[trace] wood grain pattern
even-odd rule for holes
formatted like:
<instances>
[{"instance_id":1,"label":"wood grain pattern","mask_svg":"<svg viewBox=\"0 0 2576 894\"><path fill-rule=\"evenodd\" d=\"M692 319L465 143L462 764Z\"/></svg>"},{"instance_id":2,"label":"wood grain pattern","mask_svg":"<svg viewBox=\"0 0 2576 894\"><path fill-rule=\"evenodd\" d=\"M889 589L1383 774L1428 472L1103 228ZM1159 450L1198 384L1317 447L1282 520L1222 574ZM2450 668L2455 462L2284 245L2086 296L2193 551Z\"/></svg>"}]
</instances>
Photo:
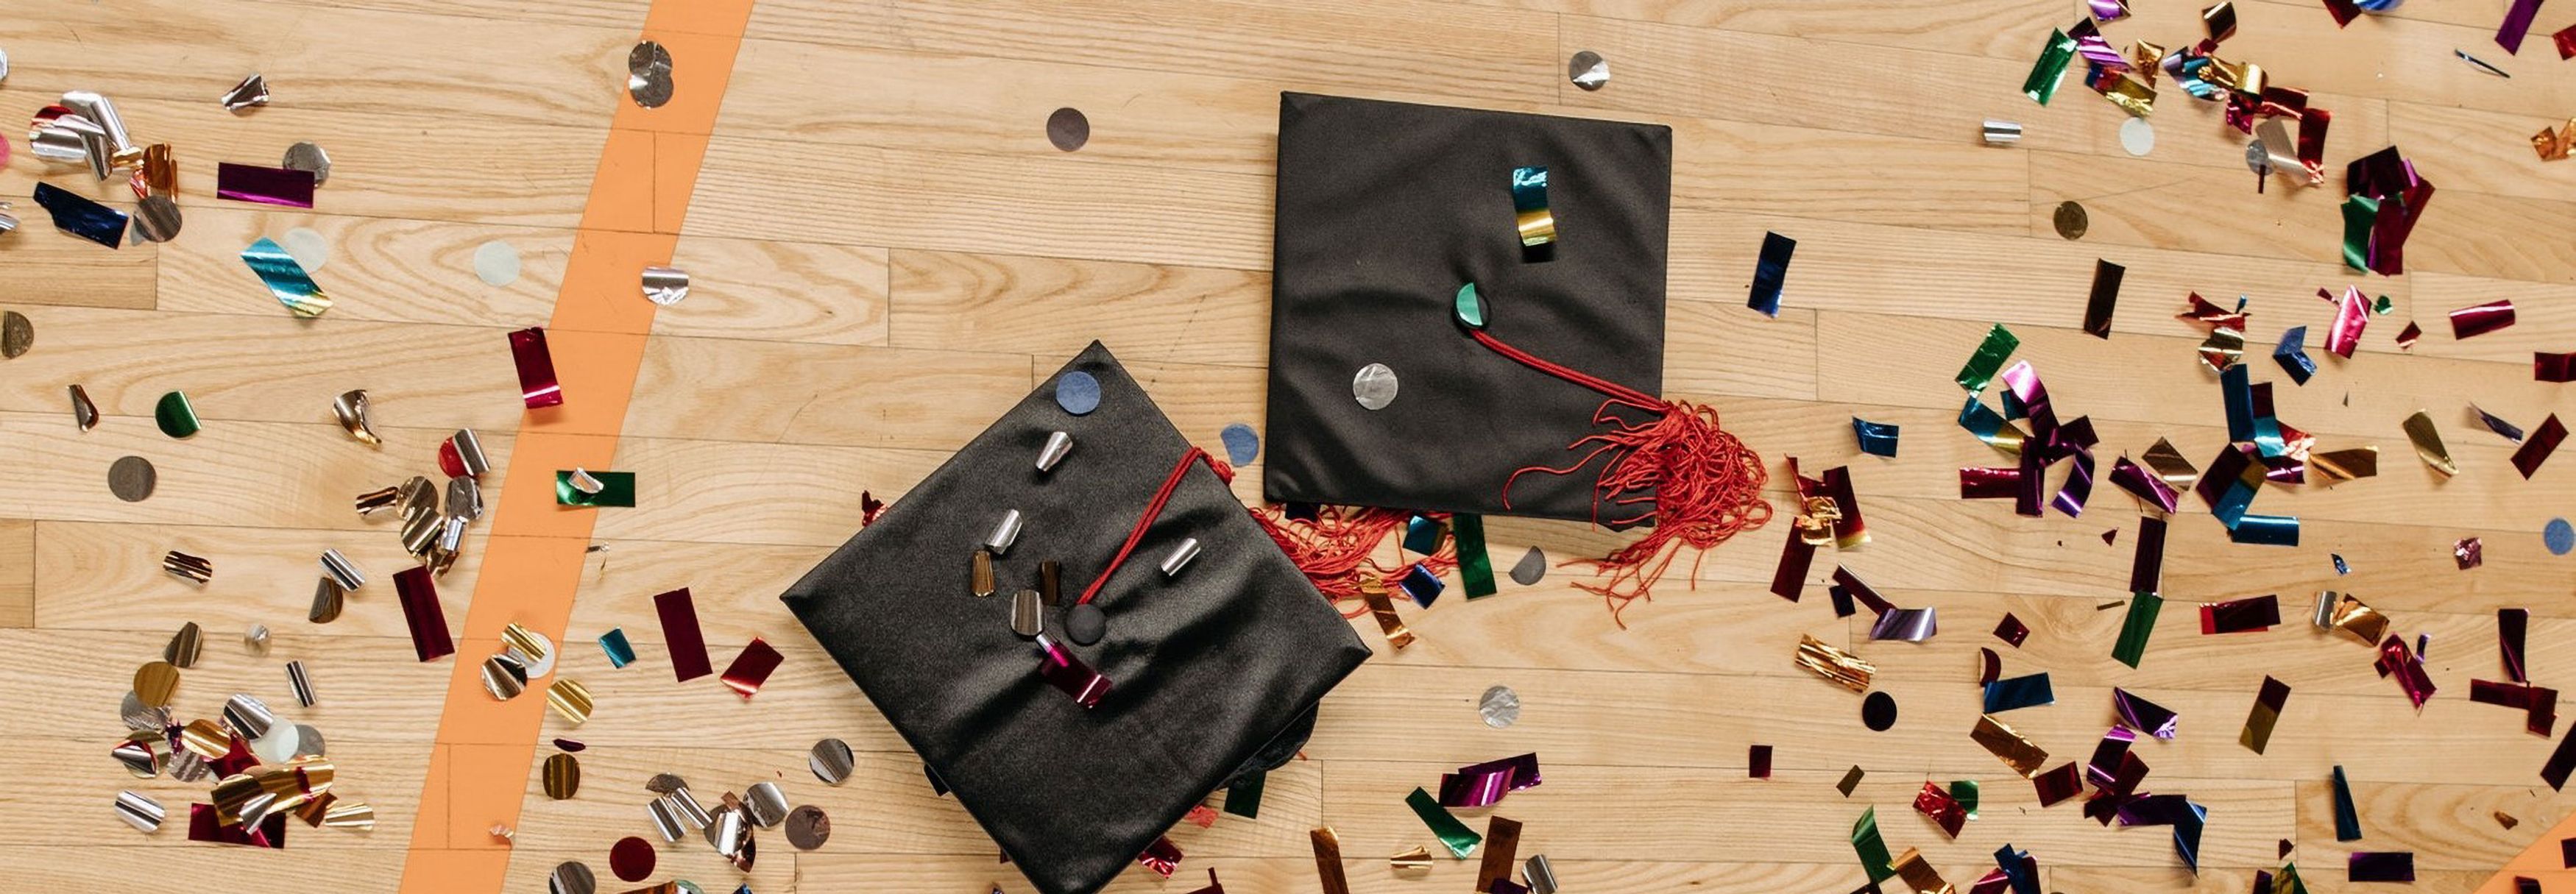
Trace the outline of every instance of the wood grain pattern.
<instances>
[{"instance_id":1,"label":"wood grain pattern","mask_svg":"<svg viewBox=\"0 0 2576 894\"><path fill-rule=\"evenodd\" d=\"M2146 158L2121 149L2122 113L2071 83L2045 108L2018 93L2040 41L2079 11L2021 0L1143 0L759 0L681 225L671 191L638 209L684 231L667 255L594 274L611 301L635 301L643 262L687 270L690 297L655 312L612 468L638 475L639 506L601 511L577 573L556 672L598 699L585 725L547 715L538 736L582 741L583 790L560 802L525 780L505 890L534 892L567 859L606 873L609 844L650 830L643 780L673 771L709 800L766 779L833 817L832 842L803 853L769 830L748 874L691 840L659 846L661 879L777 893L1031 890L776 598L860 526L860 493L893 501L1094 339L1110 346L1193 444L1264 418L1278 93L1291 90L1665 124L1675 133L1665 392L1709 406L1768 461L1770 500L1790 500L1789 468L1851 467L1872 542L1818 555L1796 602L1768 592L1785 531L1775 523L1697 558L1614 624L1580 563L1630 538L1576 524L1489 519L1495 564L1541 549L1547 576L1492 599L1397 607L1419 641L1396 651L1367 615L1349 622L1376 654L1329 698L1303 758L1270 775L1261 815L1173 830L1186 859L1172 880L1130 870L1110 892L1195 891L1211 868L1236 893L1315 890L1307 829L1336 827L1354 892L1457 890L1474 861L1398 876L1385 858L1432 840L1401 799L1457 765L1536 750L1547 782L1461 818L1513 817L1568 891L1745 894L1861 888L1848 830L1863 810L1964 889L2008 842L2037 856L2049 891L2243 892L2285 839L2313 892L2359 891L2341 865L2351 850L2414 850L2421 892L2468 894L2576 807L2535 778L2556 741L2526 733L2519 712L2467 700L2471 680L2502 678L2495 611L2528 608L2533 680L2557 686L2576 655L2568 564L2539 535L2576 497L2567 458L2524 480L2469 403L2529 428L2576 405L2528 372L2531 353L2576 350L2576 167L2532 155L2527 135L2576 111L2576 83L2546 42L2571 14L2546 9L2519 57L2491 43L2503 2L2420 2L2340 28L2311 0L2242 0L2224 58L2254 62L2334 113L2324 185L2252 184L2239 134L2166 80ZM28 201L0 245L0 306L33 322L35 349L0 366L0 675L30 720L1 755L0 881L24 890L124 890L149 877L256 878L276 893L393 890L407 844L481 833L493 804L422 784L494 761L432 746L443 690L492 643L417 662L391 581L408 563L390 517L356 515L355 494L433 472L438 440L472 427L496 465L484 487L550 513L553 467L510 469L522 416L504 333L553 319L575 251L646 0L103 0L0 18L8 107L31 112L70 88L107 92L139 139L174 145L187 224L175 241L108 250L60 232ZM2192 496L2170 522L2161 613L2140 667L2112 660L2143 508L2102 481L2081 517L1958 498L1956 469L2013 462L1958 430L1955 373L1988 325L2010 326L2063 416L2090 415L2103 468L2164 438L2201 466L2226 442L2221 398L2179 313L2190 295L2250 302L2246 359L2283 420L2333 448L2378 446L2380 475L2338 486L2264 487L2253 510L2301 517L2299 547L2236 546ZM204 786L126 777L101 756L132 671L192 620L207 638L177 697L183 720L244 692L327 735L344 791L377 807L374 832L296 828L283 855L135 835L105 805L129 786L183 815ZM2013 675L2049 672L2057 703L1999 715L2061 761L2084 759L2110 724L2115 686L2180 711L2180 738L2138 743L2150 788L2209 807L2200 873L2182 870L2165 829L2101 827L2037 792L1971 740L1981 648ZM2340 262L2343 162L2394 143L2439 187L2399 277L2358 276ZM2353 592L2429 643L2436 697L2419 712L2370 667L2373 649L2305 621L2318 591ZM689 587L716 663L763 639L786 661L750 701L710 679L675 684L652 595ZM302 228L322 237L328 316L290 319L240 261L243 246ZM217 199L217 162L269 164L300 139L326 147L335 170L309 211ZM1840 566L1942 621L1929 643L1870 641L1868 617L1835 617L1823 586ZM1808 634L1863 655L1902 712L1890 731L1866 730L1856 697L1793 665ZM450 624L508 610L528 581L484 578L484 521L437 587ZM130 209L130 189L12 145L0 190L22 198L40 181ZM2324 356L2328 287L2389 297L2352 359ZM1924 782L1980 781L1981 817L1952 841L1908 806ZM341 549L370 579L331 624L304 621L322 549ZM2200 36L2196 4L2141 3L2105 37L2180 46ZM1764 233L1800 242L1776 319L1742 307ZM2284 623L2263 632L2201 635L2198 604L2273 594ZM2080 331L2096 260L2127 268L2108 341ZM2266 676L2293 688L2266 754L2235 739ZM2430 412L2463 470L2447 480L2417 462L2399 422ZM2462 342L2445 314L2494 299L2515 302L2518 325ZM381 447L347 439L327 408L347 389L368 388ZM852 779L826 787L804 768L806 748L829 736L857 749ZM2267 355L2288 327L2305 326L2318 378L2293 386ZM156 463L158 492L126 504L102 480L122 455ZM148 418L165 391L188 392L206 428L173 441ZM2335 842L2328 773L2351 776L2366 836ZM1048 144L1043 121L1062 106L1087 113L1091 142L1070 154ZM213 97L252 70L271 81L272 105L235 115ZM1860 455L1851 418L1902 426L1898 459ZM516 281L480 282L472 255L495 240L519 253ZM1477 697L1499 683L1525 703L1510 729L1479 723ZM1607 56L1612 84L1587 92L1564 80L1573 51ZM216 562L204 586L159 570L173 548ZM2063 240L2049 218L2068 199L2088 207L2090 233ZM281 665L304 661L321 703L297 708ZM2018 147L1979 145L1982 118L2023 123ZM106 416L83 434L66 411L77 382ZM673 39L679 90L706 83L684 35ZM639 660L614 669L595 639L618 630ZM1748 745L1774 747L1774 778L1746 779ZM2474 535L2485 565L2458 570L2450 545ZM2032 630L2018 648L1990 633L2008 612ZM2457 61L2455 47L2507 68L2504 80ZM273 631L265 657L240 644L251 624ZM1832 787L1854 765L1868 774L1850 798ZM1260 499L1257 456L1233 490Z\"/></svg>"}]
</instances>

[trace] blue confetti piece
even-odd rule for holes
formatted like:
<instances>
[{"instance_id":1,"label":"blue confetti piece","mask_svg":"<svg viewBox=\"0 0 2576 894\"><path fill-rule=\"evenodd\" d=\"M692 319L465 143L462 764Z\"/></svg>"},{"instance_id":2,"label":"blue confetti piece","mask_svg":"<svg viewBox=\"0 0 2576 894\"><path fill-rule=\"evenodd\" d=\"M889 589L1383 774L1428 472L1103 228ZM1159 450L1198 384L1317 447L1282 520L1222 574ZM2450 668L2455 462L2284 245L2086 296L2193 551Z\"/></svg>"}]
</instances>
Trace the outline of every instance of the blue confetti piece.
<instances>
[{"instance_id":1,"label":"blue confetti piece","mask_svg":"<svg viewBox=\"0 0 2576 894\"><path fill-rule=\"evenodd\" d=\"M1900 427L1896 425L1870 422L1855 416L1850 420L1860 451L1872 455L1893 458L1897 456Z\"/></svg>"},{"instance_id":2,"label":"blue confetti piece","mask_svg":"<svg viewBox=\"0 0 2576 894\"><path fill-rule=\"evenodd\" d=\"M599 643L614 668L622 668L635 661L635 654L631 646L621 628L614 628L598 638Z\"/></svg>"},{"instance_id":3,"label":"blue confetti piece","mask_svg":"<svg viewBox=\"0 0 2576 894\"><path fill-rule=\"evenodd\" d=\"M1422 564L1416 562L1399 581L1401 589L1421 607L1428 608L1446 587L1443 581Z\"/></svg>"},{"instance_id":4,"label":"blue confetti piece","mask_svg":"<svg viewBox=\"0 0 2576 894\"><path fill-rule=\"evenodd\" d=\"M1991 714L2027 707L2053 704L2054 700L2050 677L2045 672L2026 676L1997 680L1986 684L1984 688L1984 713Z\"/></svg>"},{"instance_id":5,"label":"blue confetti piece","mask_svg":"<svg viewBox=\"0 0 2576 894\"><path fill-rule=\"evenodd\" d=\"M1750 293L1747 306L1768 316L1777 316L1786 274L1796 244L1795 240L1780 235L1775 232L1766 232Z\"/></svg>"},{"instance_id":6,"label":"blue confetti piece","mask_svg":"<svg viewBox=\"0 0 2576 894\"><path fill-rule=\"evenodd\" d=\"M126 213L41 181L33 187L33 199L50 213L53 223L62 230L112 249L120 247L129 220Z\"/></svg>"},{"instance_id":7,"label":"blue confetti piece","mask_svg":"<svg viewBox=\"0 0 2576 894\"><path fill-rule=\"evenodd\" d=\"M2576 529L2566 518L2554 518L2544 528L2544 542L2552 555L2566 555L2572 550L2576 550Z\"/></svg>"},{"instance_id":8,"label":"blue confetti piece","mask_svg":"<svg viewBox=\"0 0 2576 894\"><path fill-rule=\"evenodd\" d=\"M2243 514L2236 526L2230 529L2230 538L2234 543L2263 545L2298 546L2300 525L2298 517L2248 514Z\"/></svg>"},{"instance_id":9,"label":"blue confetti piece","mask_svg":"<svg viewBox=\"0 0 2576 894\"><path fill-rule=\"evenodd\" d=\"M1101 399L1101 390L1098 381L1090 374L1080 371L1068 371L1061 376L1056 384L1055 397L1060 407L1073 415L1086 415L1097 408Z\"/></svg>"},{"instance_id":10,"label":"blue confetti piece","mask_svg":"<svg viewBox=\"0 0 2576 894\"><path fill-rule=\"evenodd\" d=\"M2339 554L2330 554L2335 568L2339 575L2348 575L2350 571L2349 566L2344 558Z\"/></svg>"},{"instance_id":11,"label":"blue confetti piece","mask_svg":"<svg viewBox=\"0 0 2576 894\"><path fill-rule=\"evenodd\" d=\"M2284 332L2275 349L2274 358L2297 385L2304 385L2317 370L2317 362L2304 351L2305 326L2291 327Z\"/></svg>"},{"instance_id":12,"label":"blue confetti piece","mask_svg":"<svg viewBox=\"0 0 2576 894\"><path fill-rule=\"evenodd\" d=\"M1260 446L1258 434L1246 423L1233 423L1225 427L1219 434L1228 456L1229 462L1238 466L1250 463L1258 457Z\"/></svg>"}]
</instances>

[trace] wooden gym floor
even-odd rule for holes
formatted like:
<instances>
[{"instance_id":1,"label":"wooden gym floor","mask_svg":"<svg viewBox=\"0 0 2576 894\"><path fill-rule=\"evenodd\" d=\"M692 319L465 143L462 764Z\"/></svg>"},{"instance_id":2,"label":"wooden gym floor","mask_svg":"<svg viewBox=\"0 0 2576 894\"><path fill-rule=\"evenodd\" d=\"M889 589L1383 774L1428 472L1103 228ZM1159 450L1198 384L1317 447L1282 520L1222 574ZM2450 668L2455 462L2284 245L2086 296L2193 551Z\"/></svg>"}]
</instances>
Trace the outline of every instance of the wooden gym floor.
<instances>
[{"instance_id":1,"label":"wooden gym floor","mask_svg":"<svg viewBox=\"0 0 2576 894\"><path fill-rule=\"evenodd\" d=\"M2466 695L2471 677L2499 677L2493 611L2529 607L2534 682L2576 685L2576 604L2538 532L2576 496L2569 460L2524 481L2505 463L2513 445L2467 425L2467 400L2528 427L2576 404L2528 375L2530 352L2576 348L2576 164L2539 162L2525 135L2576 112L2576 76L2550 52L2551 9L2517 58L2491 43L2500 0L2423 0L2339 31L2316 2L2237 0L2241 31L2222 48L2333 111L2326 186L2257 192L2214 108L2166 90L2147 158L2120 149L2121 112L2072 83L2044 109L2017 92L2044 38L2081 4L2016 0L1304 0L704 0L583 0L104 0L16 4L0 17L0 108L33 113L70 88L107 93L141 142L171 142L182 165L183 234L113 252L60 233L22 199L23 229L0 239L0 305L33 321L35 349L0 366L0 673L12 721L0 749L0 876L12 890L426 891L506 865L505 891L532 892L566 858L606 871L611 841L650 833L643 779L670 770L708 796L768 779L832 814L836 837L812 853L772 836L746 879L694 841L663 848L659 879L777 892L1027 890L774 597L859 525L859 493L899 494L1090 339L1110 344L1193 440L1261 420L1276 93L1299 90L1670 123L1676 133L1667 394L1707 402L1775 467L1851 464L1874 542L1836 556L1901 604L1938 607L1944 633L1928 644L1874 643L1815 599L1791 606L1765 592L1783 533L1775 526L1723 547L1618 630L1567 569L1493 599L1404 612L1420 643L1395 655L1366 617L1355 623L1379 653L1328 700L1307 760L1272 775L1261 815L1173 833L1187 860L1169 883L1131 870L1116 891L1191 891L1214 866L1232 892L1317 890L1307 830L1336 826L1358 892L1461 891L1473 862L1400 879L1384 858L1432 840L1401 798L1457 765L1536 750L1547 782L1502 804L1570 891L1842 892L1863 882L1847 829L1872 804L1891 848L1917 847L1963 888L2007 841L2040 859L2051 891L2244 891L2287 838L2312 890L2341 891L2346 851L2414 850L2423 892L2469 892L2571 811L2536 775L2553 744ZM2173 526L2164 618L2139 670L2109 658L2138 519L2129 497L2103 485L2079 520L1957 499L1955 468L1999 459L1956 427L1955 370L1991 322L2012 325L2064 413L2092 415L2112 456L2169 438L2197 463L2225 440L2218 394L2177 314L2187 294L2252 297L2248 363L2277 380L2267 353L2284 327L2308 324L2314 354L2333 309L2312 293L2352 283L2394 300L2355 356L2277 394L2280 416L2332 448L2377 444L2382 475L2329 490L2267 488L2258 509L2305 519L2301 547L2233 546L2195 503ZM283 853L201 845L123 827L109 803L129 785L183 814L200 786L128 779L107 756L130 675L187 620L208 629L207 655L179 689L183 720L245 691L326 732L343 794L377 806L373 832L297 828ZM2061 759L2088 755L2120 685L2182 712L2180 739L2142 745L2152 791L2186 793L2210 810L2198 879L2180 869L2164 829L2105 829L2034 792L1970 740L1977 649L2004 650L2007 673L2050 672L2060 703L2008 718ZM461 426L482 434L500 507L440 586L460 654L415 662L389 580L406 562L389 522L352 513L353 495L434 470L435 442ZM634 385L566 378L575 424L524 423L503 333L580 314L557 294L636 300L632 270L584 278L657 249L695 279L689 299L564 350L626 363ZM2397 278L2355 277L2339 265L2341 163L2394 142L2440 187ZM559 671L597 694L597 715L573 729L524 696L496 721L466 677L508 620L563 634ZM2301 607L2321 588L2355 592L2430 642L2438 694L2420 714L2370 668L2371 650L2309 630ZM648 596L690 586L719 664L757 635L788 657L756 699L668 677ZM301 226L328 238L329 315L292 320L236 260L246 243ZM312 212L215 200L215 162L269 163L299 139L322 144L336 165ZM1791 666L1802 632L1858 649L1904 708L1895 730L1866 732L1854 697ZM544 476L567 456L638 474L639 506L556 522ZM673 47L680 112L644 116L623 98L626 50L647 32ZM1953 843L1907 807L1922 782L1980 779L1983 816ZM2266 633L2200 637L2191 603L2274 593L2292 618ZM14 138L0 193L24 198L38 179L131 207L123 185L38 159ZM1576 524L1492 520L1498 564L1536 543L1563 560L1616 542ZM338 547L371 576L336 624L303 621L320 550ZM1741 305L1764 231L1800 241L1777 320ZM2108 36L2180 47L2201 35L2193 3L2144 0ZM548 801L528 766L559 735L588 742L579 797ZM2129 268L2112 339L2077 328L2097 257ZM2430 409L2464 470L2445 482L2414 461L2398 422ZM2294 688L2267 755L2235 740L2266 674ZM2513 298L2519 326L2461 343L2441 323L2451 308ZM107 491L108 464L131 453L158 464L159 493L129 505ZM344 438L327 407L350 388L370 391L381 449ZM834 735L862 752L846 787L815 782L804 749ZM190 394L206 429L174 442L149 417L164 391ZM1901 460L1856 455L1851 416L1904 426ZM2366 838L2335 842L2328 777L2350 773ZM525 257L515 283L485 286L469 259L497 239ZM237 117L214 98L250 71L267 75L276 103ZM1060 105L1089 113L1090 145L1058 152L1043 125ZM1510 729L1480 723L1475 698L1502 683L1526 704ZM1611 62L1606 90L1569 86L1565 58L1588 48ZM202 589L157 569L170 548L214 559ZM613 671L591 640L618 626L644 663ZM2049 217L2068 198L2090 209L2090 234L2061 240ZM321 704L296 710L281 665L303 660ZM81 434L63 396L77 382L108 417ZM2025 124L2019 147L1978 145L1982 118ZM2034 628L2019 651L1986 634L2009 611ZM1750 744L1777 748L1774 779L1745 778ZM2450 544L2483 536L2485 567L2456 570ZM266 658L236 643L253 623L276 631ZM455 730L484 721L525 734L484 742ZM2508 81L2455 60L2455 47L2508 67ZM2410 318L2429 332L2409 354L2390 338ZM1870 774L1848 799L1832 786L1854 764Z\"/></svg>"}]
</instances>

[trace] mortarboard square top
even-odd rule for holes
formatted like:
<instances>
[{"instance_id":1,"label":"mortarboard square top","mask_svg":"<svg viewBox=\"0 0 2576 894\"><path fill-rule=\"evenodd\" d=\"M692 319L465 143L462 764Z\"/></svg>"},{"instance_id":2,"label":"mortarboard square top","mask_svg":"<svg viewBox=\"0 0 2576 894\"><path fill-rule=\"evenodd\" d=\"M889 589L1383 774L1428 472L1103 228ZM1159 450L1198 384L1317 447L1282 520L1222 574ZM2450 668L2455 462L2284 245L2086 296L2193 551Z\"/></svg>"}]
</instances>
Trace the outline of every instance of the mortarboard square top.
<instances>
[{"instance_id":1,"label":"mortarboard square top","mask_svg":"<svg viewBox=\"0 0 2576 894\"><path fill-rule=\"evenodd\" d=\"M1095 644L1068 642L1065 606L1043 609L1044 635L1110 680L1110 689L1088 710L1040 675L1041 648L1012 629L1014 592L1039 587L1041 561L1060 562L1061 598L1069 606L1116 556L1165 481L1192 448L1104 347L1096 342L791 587L781 598L1041 893L1084 894L1108 883L1189 810L1242 770L1274 767L1302 744L1318 700L1370 653L1211 469L1189 461L1164 505L1093 599L1107 622ZM1021 512L1020 532L992 562L996 596L971 593L971 559L1009 509ZM1058 403L1058 383L1084 375L1097 384L1097 408L1077 416ZM1046 472L1035 467L1042 446L1059 430L1072 436L1073 449ZM1200 541L1200 555L1168 577L1158 567L1185 537Z\"/></svg>"},{"instance_id":2,"label":"mortarboard square top","mask_svg":"<svg viewBox=\"0 0 2576 894\"><path fill-rule=\"evenodd\" d=\"M1590 432L1604 396L1498 355L1463 335L1453 319L1453 296L1470 281L1492 303L1491 333L1538 356L1649 395L1661 392L1671 138L1664 126L1497 112L1287 93L1281 101L1265 490L1269 500L1594 520L1593 473L1520 476L1504 506L1504 483L1525 466L1572 467L1586 455L1567 446ZM1555 221L1552 259L1527 256L1516 222L1515 170L1545 168L1545 204ZM1393 372L1393 400L1374 410L1355 399L1355 377L1375 363ZM1600 519L1638 514L1634 502Z\"/></svg>"}]
</instances>

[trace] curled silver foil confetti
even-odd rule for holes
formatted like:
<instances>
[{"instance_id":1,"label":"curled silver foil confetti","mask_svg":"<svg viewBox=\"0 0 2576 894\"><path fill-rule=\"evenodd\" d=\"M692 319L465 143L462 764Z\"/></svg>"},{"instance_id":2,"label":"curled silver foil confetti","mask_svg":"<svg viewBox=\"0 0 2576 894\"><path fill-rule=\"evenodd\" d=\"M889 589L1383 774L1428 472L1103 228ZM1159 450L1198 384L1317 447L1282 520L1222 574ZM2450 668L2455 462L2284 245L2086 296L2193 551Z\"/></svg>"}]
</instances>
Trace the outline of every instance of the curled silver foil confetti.
<instances>
[{"instance_id":1,"label":"curled silver foil confetti","mask_svg":"<svg viewBox=\"0 0 2576 894\"><path fill-rule=\"evenodd\" d=\"M1170 553L1159 565L1159 569L1164 576L1169 577L1175 576L1202 552L1200 542L1195 538L1184 538L1180 543L1176 544Z\"/></svg>"},{"instance_id":2,"label":"curled silver foil confetti","mask_svg":"<svg viewBox=\"0 0 2576 894\"><path fill-rule=\"evenodd\" d=\"M165 816L164 808L158 801L140 792L126 790L119 793L115 802L115 809L118 817L138 830L147 833L156 832Z\"/></svg>"},{"instance_id":3,"label":"curled silver foil confetti","mask_svg":"<svg viewBox=\"0 0 2576 894\"><path fill-rule=\"evenodd\" d=\"M689 275L683 270L665 266L647 266L641 273L641 286L644 297L660 306L672 306L687 297L690 285Z\"/></svg>"},{"instance_id":4,"label":"curled silver foil confetti","mask_svg":"<svg viewBox=\"0 0 2576 894\"><path fill-rule=\"evenodd\" d=\"M1595 51L1583 50L1571 55L1568 64L1568 76L1571 83L1586 91L1598 91L1609 82L1611 74L1605 59Z\"/></svg>"},{"instance_id":5,"label":"curled silver foil confetti","mask_svg":"<svg viewBox=\"0 0 2576 894\"><path fill-rule=\"evenodd\" d=\"M1982 139L1985 144L1991 146L2000 146L2016 144L2022 138L2023 128L2019 123L1986 118L1982 125Z\"/></svg>"},{"instance_id":6,"label":"curled silver foil confetti","mask_svg":"<svg viewBox=\"0 0 2576 894\"><path fill-rule=\"evenodd\" d=\"M258 73L252 73L220 97L220 102L228 111L239 112L252 108L267 105L270 100L270 93L263 76Z\"/></svg>"}]
</instances>

